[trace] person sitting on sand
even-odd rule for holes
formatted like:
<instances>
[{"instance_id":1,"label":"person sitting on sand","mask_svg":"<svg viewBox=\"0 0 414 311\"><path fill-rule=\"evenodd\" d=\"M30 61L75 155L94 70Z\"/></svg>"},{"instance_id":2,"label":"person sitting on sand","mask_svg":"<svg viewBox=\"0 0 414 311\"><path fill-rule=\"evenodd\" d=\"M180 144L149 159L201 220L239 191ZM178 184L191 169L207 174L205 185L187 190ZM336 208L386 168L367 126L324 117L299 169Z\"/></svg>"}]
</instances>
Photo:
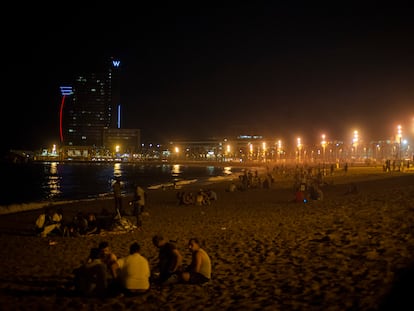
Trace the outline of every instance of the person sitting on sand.
<instances>
[{"instance_id":1,"label":"person sitting on sand","mask_svg":"<svg viewBox=\"0 0 414 311\"><path fill-rule=\"evenodd\" d=\"M183 204L187 205L191 205L195 203L194 194L191 192L183 192Z\"/></svg>"},{"instance_id":2,"label":"person sitting on sand","mask_svg":"<svg viewBox=\"0 0 414 311\"><path fill-rule=\"evenodd\" d=\"M210 200L207 192L202 189L201 189L197 192L196 199L196 205L210 205Z\"/></svg>"},{"instance_id":3,"label":"person sitting on sand","mask_svg":"<svg viewBox=\"0 0 414 311\"><path fill-rule=\"evenodd\" d=\"M74 278L74 283L76 291L80 294L86 296L94 296L103 297L107 294L108 288L108 283L106 271L106 267L100 258L100 252L99 248L91 248L89 256L86 262L77 268L73 270Z\"/></svg>"},{"instance_id":4,"label":"person sitting on sand","mask_svg":"<svg viewBox=\"0 0 414 311\"><path fill-rule=\"evenodd\" d=\"M72 222L70 225L70 236L78 236L85 235L87 230L88 225L88 221L86 216L85 216L83 212L80 211L73 217Z\"/></svg>"},{"instance_id":5,"label":"person sitting on sand","mask_svg":"<svg viewBox=\"0 0 414 311\"><path fill-rule=\"evenodd\" d=\"M310 199L315 200L323 200L323 194L322 190L318 185L317 183L313 183L309 188L309 195Z\"/></svg>"},{"instance_id":6,"label":"person sitting on sand","mask_svg":"<svg viewBox=\"0 0 414 311\"><path fill-rule=\"evenodd\" d=\"M178 191L176 195L176 196L178 200L178 205L189 205L194 204L194 196L192 192L180 191Z\"/></svg>"},{"instance_id":7,"label":"person sitting on sand","mask_svg":"<svg viewBox=\"0 0 414 311\"><path fill-rule=\"evenodd\" d=\"M63 215L56 212L53 207L49 206L45 206L44 210L38 217L35 222L36 230L37 234L42 237L45 237L51 234L55 234L62 235L61 227L62 225Z\"/></svg>"},{"instance_id":8,"label":"person sitting on sand","mask_svg":"<svg viewBox=\"0 0 414 311\"><path fill-rule=\"evenodd\" d=\"M217 193L213 190L212 189L208 189L207 192L208 199L210 202L213 201L217 201L218 197L217 198Z\"/></svg>"},{"instance_id":9,"label":"person sitting on sand","mask_svg":"<svg viewBox=\"0 0 414 311\"><path fill-rule=\"evenodd\" d=\"M192 254L192 260L190 265L185 270L181 275L181 279L184 283L195 284L202 284L208 282L211 278L211 261L209 256L206 251L202 248L198 239L196 238L191 238L188 243L188 247Z\"/></svg>"},{"instance_id":10,"label":"person sitting on sand","mask_svg":"<svg viewBox=\"0 0 414 311\"><path fill-rule=\"evenodd\" d=\"M295 197L294 201L298 203L306 203L308 199L308 191L307 187L305 183L300 183L297 187L295 184L296 189L295 193Z\"/></svg>"},{"instance_id":11,"label":"person sitting on sand","mask_svg":"<svg viewBox=\"0 0 414 311\"><path fill-rule=\"evenodd\" d=\"M169 242L160 235L155 235L152 239L153 245L159 249L157 269L159 273L156 283L160 284L160 285L177 281L178 277L178 274L182 272L182 264L183 258L176 246L173 242Z\"/></svg>"},{"instance_id":12,"label":"person sitting on sand","mask_svg":"<svg viewBox=\"0 0 414 311\"><path fill-rule=\"evenodd\" d=\"M111 250L107 241L100 242L98 247L100 251L100 258L105 265L106 265L109 276L113 278L114 279L116 279L116 269L118 268L117 263L117 257Z\"/></svg>"},{"instance_id":13,"label":"person sitting on sand","mask_svg":"<svg viewBox=\"0 0 414 311\"><path fill-rule=\"evenodd\" d=\"M98 222L95 214L93 213L89 213L87 217L87 226L85 230L85 235L87 235L98 234L99 232Z\"/></svg>"},{"instance_id":14,"label":"person sitting on sand","mask_svg":"<svg viewBox=\"0 0 414 311\"><path fill-rule=\"evenodd\" d=\"M130 250L129 255L123 258L118 259L117 262L118 268L117 272L117 276L122 288L126 295L131 296L142 294L148 291L150 287L150 268L148 260L140 254L140 246L136 241L130 245Z\"/></svg>"},{"instance_id":15,"label":"person sitting on sand","mask_svg":"<svg viewBox=\"0 0 414 311\"><path fill-rule=\"evenodd\" d=\"M228 192L235 192L237 189L236 184L233 182L231 182L229 186L226 190Z\"/></svg>"}]
</instances>

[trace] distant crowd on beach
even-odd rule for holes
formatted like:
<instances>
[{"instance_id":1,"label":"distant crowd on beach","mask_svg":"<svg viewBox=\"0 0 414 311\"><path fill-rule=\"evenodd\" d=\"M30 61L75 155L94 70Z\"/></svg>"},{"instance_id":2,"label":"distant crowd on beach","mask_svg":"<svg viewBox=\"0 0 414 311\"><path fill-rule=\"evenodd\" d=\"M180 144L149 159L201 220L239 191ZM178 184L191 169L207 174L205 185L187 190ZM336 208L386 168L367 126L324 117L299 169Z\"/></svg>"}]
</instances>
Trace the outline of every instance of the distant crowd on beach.
<instances>
[{"instance_id":1,"label":"distant crowd on beach","mask_svg":"<svg viewBox=\"0 0 414 311\"><path fill-rule=\"evenodd\" d=\"M70 220L64 219L62 210L51 206L46 206L35 222L36 232L39 236L44 237L51 235L56 235L72 237L99 234L104 231L119 231L142 230L143 217L150 215L146 207L147 191L141 186L136 183L132 200L129 200L127 206L122 192L122 186L120 178L115 178L113 185L114 211L109 211L104 209L98 214L91 212L85 214L80 211ZM313 200L324 200L323 187L327 184L326 177L334 175L338 170L338 165L331 164L327 165L310 166L300 165L292 166L276 165L271 169L267 167L259 173L257 169L245 169L243 173L239 175L237 180L232 180L226 190L227 192L246 191L257 189L271 189L278 180L287 179L293 180L292 191L292 201L304 203ZM210 188L194 191L178 188L176 192L177 205L207 206L218 200L217 192ZM346 175L349 164L345 163L341 169ZM356 193L356 189L350 189L347 193Z\"/></svg>"}]
</instances>

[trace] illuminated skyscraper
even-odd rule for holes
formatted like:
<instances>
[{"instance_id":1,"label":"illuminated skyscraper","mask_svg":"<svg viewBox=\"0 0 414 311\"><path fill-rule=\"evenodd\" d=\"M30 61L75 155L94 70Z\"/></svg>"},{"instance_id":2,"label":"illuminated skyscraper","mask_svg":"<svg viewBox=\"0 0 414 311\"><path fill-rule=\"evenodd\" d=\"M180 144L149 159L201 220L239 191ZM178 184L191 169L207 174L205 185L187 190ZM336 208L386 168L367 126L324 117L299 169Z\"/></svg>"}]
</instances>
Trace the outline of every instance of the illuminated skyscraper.
<instances>
[{"instance_id":1,"label":"illuminated skyscraper","mask_svg":"<svg viewBox=\"0 0 414 311\"><path fill-rule=\"evenodd\" d=\"M120 117L120 68L120 61L111 58L108 65L104 69L78 76L73 83L73 95L70 102L66 103L62 115L62 121L63 127L62 132L63 140L62 144L68 146L91 146L100 147L104 146L103 137L104 130L121 128Z\"/></svg>"},{"instance_id":2,"label":"illuminated skyscraper","mask_svg":"<svg viewBox=\"0 0 414 311\"><path fill-rule=\"evenodd\" d=\"M120 61L112 58L110 60L109 72L111 77L111 108L112 108L111 127L113 130L115 128L120 129L121 127L121 96L120 98L121 90L121 86L120 65Z\"/></svg>"}]
</instances>

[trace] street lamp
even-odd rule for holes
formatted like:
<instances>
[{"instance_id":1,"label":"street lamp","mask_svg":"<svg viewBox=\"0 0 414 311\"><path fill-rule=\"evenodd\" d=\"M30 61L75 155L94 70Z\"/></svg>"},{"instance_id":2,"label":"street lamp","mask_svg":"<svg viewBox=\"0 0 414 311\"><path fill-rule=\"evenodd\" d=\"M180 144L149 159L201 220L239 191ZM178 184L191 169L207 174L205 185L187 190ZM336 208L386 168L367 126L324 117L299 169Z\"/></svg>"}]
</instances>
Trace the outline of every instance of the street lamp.
<instances>
[{"instance_id":1,"label":"street lamp","mask_svg":"<svg viewBox=\"0 0 414 311\"><path fill-rule=\"evenodd\" d=\"M401 156L402 142L402 127L403 126L399 125L397 127L397 138L399 143L398 158L400 160L401 160Z\"/></svg>"},{"instance_id":2,"label":"street lamp","mask_svg":"<svg viewBox=\"0 0 414 311\"><path fill-rule=\"evenodd\" d=\"M301 139L299 136L297 139L298 158L298 162L302 161L301 160L301 149L302 145L301 143Z\"/></svg>"},{"instance_id":3,"label":"street lamp","mask_svg":"<svg viewBox=\"0 0 414 311\"><path fill-rule=\"evenodd\" d=\"M174 149L175 151L176 156L176 160L178 160L180 149L177 145Z\"/></svg>"},{"instance_id":4,"label":"street lamp","mask_svg":"<svg viewBox=\"0 0 414 311\"><path fill-rule=\"evenodd\" d=\"M279 160L281 159L282 149L282 141L280 140L278 140L277 147Z\"/></svg>"},{"instance_id":5,"label":"street lamp","mask_svg":"<svg viewBox=\"0 0 414 311\"><path fill-rule=\"evenodd\" d=\"M322 139L321 143L323 150L323 162L325 162L326 152L325 153L326 147L326 143L325 136L326 138L325 134L322 134Z\"/></svg>"},{"instance_id":6,"label":"street lamp","mask_svg":"<svg viewBox=\"0 0 414 311\"><path fill-rule=\"evenodd\" d=\"M230 144L227 144L226 149L227 161L230 157L231 158L230 152L231 154L231 148Z\"/></svg>"},{"instance_id":7,"label":"street lamp","mask_svg":"<svg viewBox=\"0 0 414 311\"><path fill-rule=\"evenodd\" d=\"M358 146L359 134L357 130L354 131L353 143L355 150L355 158L357 158L357 150Z\"/></svg>"}]
</instances>

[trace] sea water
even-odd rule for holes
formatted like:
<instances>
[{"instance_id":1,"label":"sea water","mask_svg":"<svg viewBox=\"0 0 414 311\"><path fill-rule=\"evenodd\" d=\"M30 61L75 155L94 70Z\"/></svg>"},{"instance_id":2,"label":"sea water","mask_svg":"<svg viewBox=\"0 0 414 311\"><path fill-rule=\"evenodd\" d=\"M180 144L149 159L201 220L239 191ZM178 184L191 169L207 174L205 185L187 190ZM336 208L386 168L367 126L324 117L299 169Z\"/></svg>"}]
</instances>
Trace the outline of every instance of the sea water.
<instances>
[{"instance_id":1,"label":"sea water","mask_svg":"<svg viewBox=\"0 0 414 311\"><path fill-rule=\"evenodd\" d=\"M155 189L163 187L180 186L191 183L205 183L209 181L225 179L231 179L242 172L242 168L237 167L209 165L209 163L202 163L198 166L166 163L158 164L126 163L119 162L111 163L94 163L86 162L82 163L60 162L34 162L22 164L1 163L0 166L3 179L0 198L0 212L7 207L25 204L33 205L37 203L80 200L99 198L111 195L114 178L120 177L124 193L132 193L136 184L149 189Z\"/></svg>"}]
</instances>

